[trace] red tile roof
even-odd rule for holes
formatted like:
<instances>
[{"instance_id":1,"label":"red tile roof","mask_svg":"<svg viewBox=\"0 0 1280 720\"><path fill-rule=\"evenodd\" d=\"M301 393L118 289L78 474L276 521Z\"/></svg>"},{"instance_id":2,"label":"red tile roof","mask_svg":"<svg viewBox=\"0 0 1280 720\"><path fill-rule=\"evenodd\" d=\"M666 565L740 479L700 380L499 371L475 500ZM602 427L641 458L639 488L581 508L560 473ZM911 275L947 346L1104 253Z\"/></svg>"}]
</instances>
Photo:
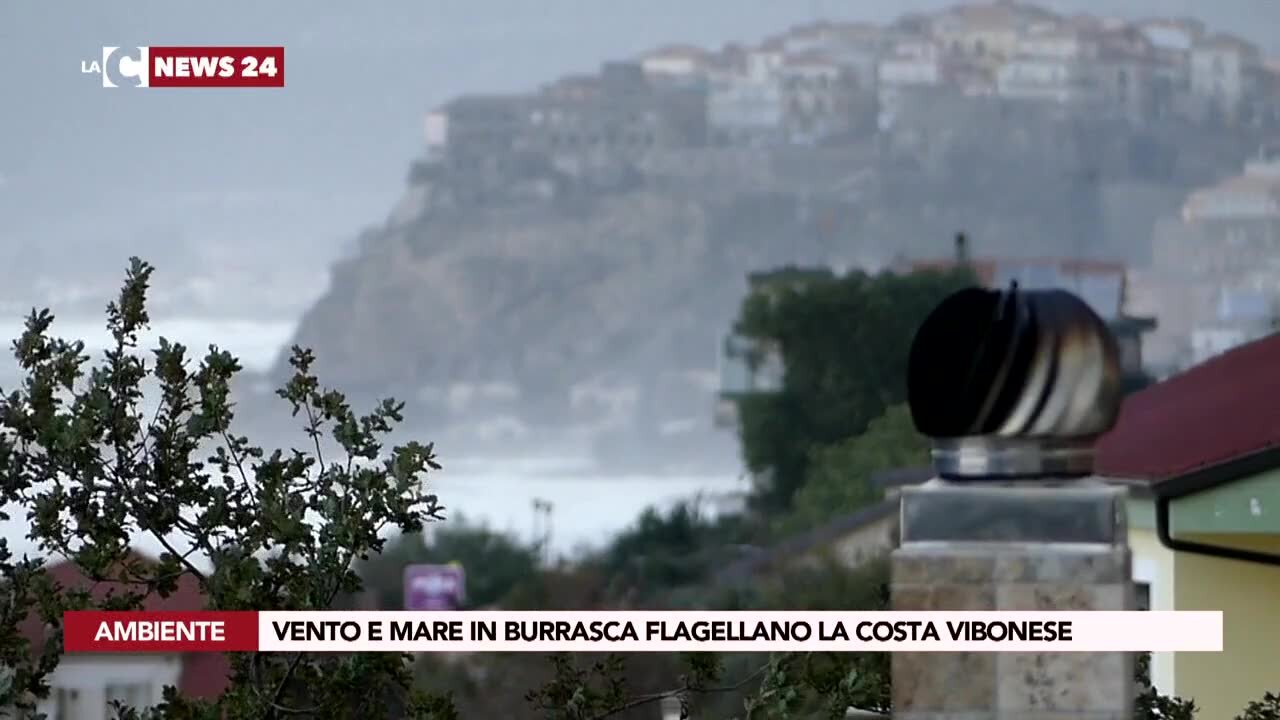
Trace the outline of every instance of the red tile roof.
<instances>
[{"instance_id":1,"label":"red tile roof","mask_svg":"<svg viewBox=\"0 0 1280 720\"><path fill-rule=\"evenodd\" d=\"M1060 19L1059 15L1051 10L1032 4L1013 2L1003 2L998 0L993 2L977 3L962 3L943 10L939 15L960 20L970 27L977 25L1004 27L1021 25L1029 21L1050 21Z\"/></svg>"},{"instance_id":2,"label":"red tile roof","mask_svg":"<svg viewBox=\"0 0 1280 720\"><path fill-rule=\"evenodd\" d=\"M227 690L229 684L230 666L227 656L219 653L188 654L184 659L178 689L185 697L211 699L219 697Z\"/></svg>"},{"instance_id":3,"label":"red tile roof","mask_svg":"<svg viewBox=\"0 0 1280 720\"><path fill-rule=\"evenodd\" d=\"M1156 49L1153 42L1137 29L1131 26L1121 28L1105 31L1099 35L1101 49L1105 52L1109 51L1145 55L1152 55Z\"/></svg>"},{"instance_id":4,"label":"red tile roof","mask_svg":"<svg viewBox=\"0 0 1280 720\"><path fill-rule=\"evenodd\" d=\"M678 58L699 61L705 60L710 53L705 49L697 46L684 44L672 44L659 47L644 53L643 58Z\"/></svg>"},{"instance_id":5,"label":"red tile roof","mask_svg":"<svg viewBox=\"0 0 1280 720\"><path fill-rule=\"evenodd\" d=\"M1241 37L1228 33L1217 33L1199 41L1196 46L1202 48L1233 51L1251 57L1258 56L1259 50L1256 45Z\"/></svg>"},{"instance_id":6,"label":"red tile roof","mask_svg":"<svg viewBox=\"0 0 1280 720\"><path fill-rule=\"evenodd\" d=\"M189 697L210 698L220 696L229 685L230 666L226 656L221 654L191 654L184 657L183 668L178 690ZM95 601L103 601L111 594L121 594L138 588L115 582L93 583L74 562L64 560L51 565L47 569L49 576L64 589L88 589ZM176 591L165 598L153 593L144 600L143 609L153 611L189 611L205 609L205 599L196 579L189 575L183 575L178 582ZM44 624L38 614L34 613L26 618L19 629L30 643L34 653L38 653L46 640ZM151 564L154 560L136 552L133 558Z\"/></svg>"},{"instance_id":7,"label":"red tile roof","mask_svg":"<svg viewBox=\"0 0 1280 720\"><path fill-rule=\"evenodd\" d=\"M1241 346L1127 398L1115 428L1100 440L1096 465L1098 473L1106 477L1143 480L1156 484L1198 470L1220 465L1280 445L1280 404L1274 401L1280 394L1280 334Z\"/></svg>"},{"instance_id":8,"label":"red tile roof","mask_svg":"<svg viewBox=\"0 0 1280 720\"><path fill-rule=\"evenodd\" d=\"M808 50L802 52L792 53L783 57L782 61L783 65L790 67L813 67L838 68L838 64L828 53L818 50Z\"/></svg>"},{"instance_id":9,"label":"red tile roof","mask_svg":"<svg viewBox=\"0 0 1280 720\"><path fill-rule=\"evenodd\" d=\"M1280 98L1280 69L1268 67L1264 71L1260 77L1260 83L1265 90L1265 93L1272 98Z\"/></svg>"},{"instance_id":10,"label":"red tile roof","mask_svg":"<svg viewBox=\"0 0 1280 720\"><path fill-rule=\"evenodd\" d=\"M811 22L792 26L785 34L790 37L796 38L803 37L822 36L834 29L835 25L832 21L826 20L819 20Z\"/></svg>"},{"instance_id":11,"label":"red tile roof","mask_svg":"<svg viewBox=\"0 0 1280 720\"><path fill-rule=\"evenodd\" d=\"M1205 34L1206 27L1204 22L1193 18L1185 17L1168 17L1166 18L1150 18L1138 21L1135 25L1141 29L1168 29L1185 33L1193 40Z\"/></svg>"}]
</instances>

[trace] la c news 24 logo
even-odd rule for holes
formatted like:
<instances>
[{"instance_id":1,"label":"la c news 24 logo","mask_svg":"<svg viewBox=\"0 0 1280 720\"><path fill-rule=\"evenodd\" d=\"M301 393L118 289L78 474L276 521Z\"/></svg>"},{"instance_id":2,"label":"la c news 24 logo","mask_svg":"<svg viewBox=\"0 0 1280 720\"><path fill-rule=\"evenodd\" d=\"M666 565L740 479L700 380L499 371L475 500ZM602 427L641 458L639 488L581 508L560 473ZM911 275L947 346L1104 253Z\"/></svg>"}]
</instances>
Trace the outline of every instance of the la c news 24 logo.
<instances>
[{"instance_id":1,"label":"la c news 24 logo","mask_svg":"<svg viewBox=\"0 0 1280 720\"><path fill-rule=\"evenodd\" d=\"M100 74L103 88L214 87L284 87L284 48L277 46L138 46L132 47L104 46L99 60L82 60L80 69L83 74Z\"/></svg>"}]
</instances>

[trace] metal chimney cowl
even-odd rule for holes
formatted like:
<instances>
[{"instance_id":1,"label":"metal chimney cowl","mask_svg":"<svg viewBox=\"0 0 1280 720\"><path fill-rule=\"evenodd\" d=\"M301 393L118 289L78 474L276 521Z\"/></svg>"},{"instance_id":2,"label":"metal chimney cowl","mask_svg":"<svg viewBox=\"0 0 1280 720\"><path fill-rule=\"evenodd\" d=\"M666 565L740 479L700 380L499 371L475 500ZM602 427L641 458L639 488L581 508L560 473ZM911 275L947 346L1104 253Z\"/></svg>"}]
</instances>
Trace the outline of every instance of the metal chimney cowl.
<instances>
[{"instance_id":1,"label":"metal chimney cowl","mask_svg":"<svg viewBox=\"0 0 1280 720\"><path fill-rule=\"evenodd\" d=\"M1006 291L969 288L947 297L928 317L915 335L908 362L908 402L917 430L933 440L932 460L941 479L954 481L1003 481L1069 479L1092 475L1096 440L1114 426L1123 396L1118 344L1104 321L1078 296L1063 290L1021 291L1014 283Z\"/></svg>"}]
</instances>

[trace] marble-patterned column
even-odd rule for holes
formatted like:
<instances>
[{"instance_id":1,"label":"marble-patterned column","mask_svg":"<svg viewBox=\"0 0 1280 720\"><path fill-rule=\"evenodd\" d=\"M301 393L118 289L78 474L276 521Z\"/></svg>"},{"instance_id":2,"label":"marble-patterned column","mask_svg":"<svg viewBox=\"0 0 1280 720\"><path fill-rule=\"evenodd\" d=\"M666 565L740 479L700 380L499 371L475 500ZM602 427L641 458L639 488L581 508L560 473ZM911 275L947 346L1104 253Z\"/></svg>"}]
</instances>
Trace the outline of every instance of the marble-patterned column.
<instances>
[{"instance_id":1,"label":"marble-patterned column","mask_svg":"<svg viewBox=\"0 0 1280 720\"><path fill-rule=\"evenodd\" d=\"M904 611L1057 610L1122 610L1134 608L1123 489L1094 484L1054 487L932 483L902 491L902 543L892 556L892 609ZM894 718L906 720L1131 720L1135 686L1131 653L895 653L892 662Z\"/></svg>"}]
</instances>

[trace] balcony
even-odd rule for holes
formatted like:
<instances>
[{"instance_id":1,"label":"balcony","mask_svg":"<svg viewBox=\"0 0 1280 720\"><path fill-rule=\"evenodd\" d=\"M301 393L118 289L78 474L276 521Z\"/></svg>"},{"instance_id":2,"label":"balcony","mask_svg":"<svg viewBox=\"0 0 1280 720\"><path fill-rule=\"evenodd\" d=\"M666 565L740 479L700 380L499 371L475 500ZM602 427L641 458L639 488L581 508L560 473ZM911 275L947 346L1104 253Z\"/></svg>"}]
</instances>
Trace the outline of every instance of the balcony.
<instances>
[{"instance_id":1,"label":"balcony","mask_svg":"<svg viewBox=\"0 0 1280 720\"><path fill-rule=\"evenodd\" d=\"M735 427L738 421L738 400L748 396L779 392L783 386L784 368L780 349L774 341L757 339L731 334L722 340L718 355L719 385L714 412L714 425L720 429Z\"/></svg>"},{"instance_id":2,"label":"balcony","mask_svg":"<svg viewBox=\"0 0 1280 720\"><path fill-rule=\"evenodd\" d=\"M782 389L784 370L780 347L773 341L757 339L731 334L724 338L720 350L718 365L720 381L720 398L730 399L747 395L777 392Z\"/></svg>"}]
</instances>

